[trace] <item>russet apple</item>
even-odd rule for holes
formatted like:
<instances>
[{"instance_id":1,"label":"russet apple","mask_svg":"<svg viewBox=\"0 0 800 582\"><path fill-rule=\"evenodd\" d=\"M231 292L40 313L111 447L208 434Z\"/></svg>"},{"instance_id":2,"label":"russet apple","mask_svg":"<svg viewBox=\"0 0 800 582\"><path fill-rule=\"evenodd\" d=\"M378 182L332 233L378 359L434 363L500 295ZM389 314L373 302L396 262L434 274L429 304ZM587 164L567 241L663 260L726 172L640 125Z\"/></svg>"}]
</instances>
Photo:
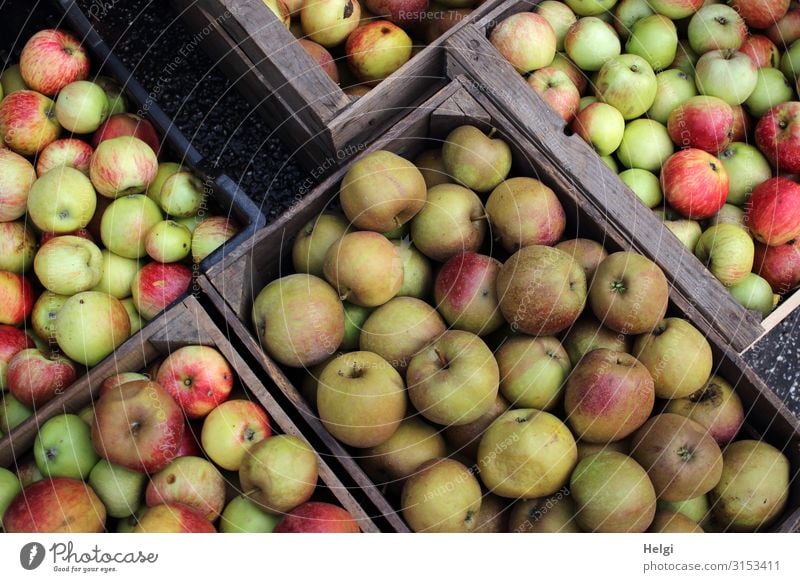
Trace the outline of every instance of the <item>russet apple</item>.
<instances>
[{"instance_id":1,"label":"russet apple","mask_svg":"<svg viewBox=\"0 0 800 582\"><path fill-rule=\"evenodd\" d=\"M15 220L22 217L27 209L27 202L30 190L36 179L36 173L33 165L24 157L8 149L0 147L0 221L6 222Z\"/></svg>"},{"instance_id":2,"label":"russet apple","mask_svg":"<svg viewBox=\"0 0 800 582\"><path fill-rule=\"evenodd\" d=\"M292 260L295 271L299 273L307 273L319 277L323 277L323 266L325 255L332 244L347 232L349 226L348 221L338 214L326 212L310 220L298 233L293 243L292 250Z\"/></svg>"},{"instance_id":3,"label":"russet apple","mask_svg":"<svg viewBox=\"0 0 800 582\"><path fill-rule=\"evenodd\" d=\"M555 248L569 254L582 268L586 277L587 284L591 282L598 266L608 255L607 252L601 244L590 239L582 238L568 239L555 245Z\"/></svg>"},{"instance_id":4,"label":"russet apple","mask_svg":"<svg viewBox=\"0 0 800 582\"><path fill-rule=\"evenodd\" d=\"M157 131L150 121L132 113L123 113L110 116L98 129L92 136L91 146L96 150L101 142L118 137L129 136L135 137L144 142L157 154L160 152L160 140Z\"/></svg>"},{"instance_id":5,"label":"russet apple","mask_svg":"<svg viewBox=\"0 0 800 582\"><path fill-rule=\"evenodd\" d=\"M59 234L69 233L87 226L95 213L97 200L94 188L88 178L79 170L66 166L59 166L41 175L32 186L28 198L28 216L40 231Z\"/></svg>"},{"instance_id":6,"label":"russet apple","mask_svg":"<svg viewBox=\"0 0 800 582\"><path fill-rule=\"evenodd\" d=\"M114 198L146 192L147 186L155 179L158 168L158 160L152 147L140 139L132 136L121 136L110 139L106 139L97 145L90 166L90 178L98 193L109 198Z\"/></svg>"},{"instance_id":7,"label":"russet apple","mask_svg":"<svg viewBox=\"0 0 800 582\"><path fill-rule=\"evenodd\" d=\"M451 182L451 179L446 170L443 162L441 149L431 149L422 151L413 161L422 174L428 189L436 185Z\"/></svg>"},{"instance_id":8,"label":"russet apple","mask_svg":"<svg viewBox=\"0 0 800 582\"><path fill-rule=\"evenodd\" d=\"M62 477L42 479L28 486L11 502L3 517L3 525L6 532L13 533L100 533L104 531L106 515L105 507L90 486L80 480Z\"/></svg>"},{"instance_id":9,"label":"russet apple","mask_svg":"<svg viewBox=\"0 0 800 582\"><path fill-rule=\"evenodd\" d=\"M511 169L512 153L507 143L501 139L485 135L481 130L473 126L463 125L450 132L446 138L442 148L442 158L448 174L456 181L466 187L479 193L491 191L505 179Z\"/></svg>"},{"instance_id":10,"label":"russet apple","mask_svg":"<svg viewBox=\"0 0 800 582\"><path fill-rule=\"evenodd\" d=\"M398 297L408 296L423 299L429 298L434 281L433 267L431 261L407 240L394 240L393 244L398 248L403 268L403 283L397 294Z\"/></svg>"},{"instance_id":11,"label":"russet apple","mask_svg":"<svg viewBox=\"0 0 800 582\"><path fill-rule=\"evenodd\" d=\"M208 346L185 346L172 352L162 363L155 379L173 398L181 407L189 420L204 417L226 399L232 390L234 376L229 364L217 350Z\"/></svg>"},{"instance_id":12,"label":"russet apple","mask_svg":"<svg viewBox=\"0 0 800 582\"><path fill-rule=\"evenodd\" d=\"M628 336L614 331L602 325L588 310L564 333L561 341L563 347L566 351L573 366L577 365L586 354L598 348L606 348L612 351L630 353L631 348Z\"/></svg>"},{"instance_id":13,"label":"russet apple","mask_svg":"<svg viewBox=\"0 0 800 582\"><path fill-rule=\"evenodd\" d=\"M33 408L40 407L70 386L76 378L77 372L75 365L66 358L54 353L48 354L34 348L21 350L9 362L7 370L7 382L8 390L24 405Z\"/></svg>"},{"instance_id":14,"label":"russet apple","mask_svg":"<svg viewBox=\"0 0 800 582\"><path fill-rule=\"evenodd\" d=\"M48 145L58 139L62 128L55 117L55 104L51 99L34 91L24 90L13 93L0 101L0 137L5 145L16 153L27 156L36 155Z\"/></svg>"},{"instance_id":15,"label":"russet apple","mask_svg":"<svg viewBox=\"0 0 800 582\"><path fill-rule=\"evenodd\" d=\"M301 9L300 16L303 31L309 39L320 44L325 47L333 47L338 45L346 39L359 25L361 14L361 7L358 0L312 0L305 3ZM289 18L287 10L286 19L288 24Z\"/></svg>"},{"instance_id":16,"label":"russet apple","mask_svg":"<svg viewBox=\"0 0 800 582\"><path fill-rule=\"evenodd\" d=\"M402 28L386 20L377 20L358 27L348 35L345 48L349 68L362 83L375 83L384 79L399 69L411 58L413 47L413 41Z\"/></svg>"},{"instance_id":17,"label":"russet apple","mask_svg":"<svg viewBox=\"0 0 800 582\"><path fill-rule=\"evenodd\" d=\"M709 218L718 212L725 203L729 190L729 178L724 166L718 158L700 149L690 148L675 153L664 162L660 178L663 194L669 205L684 217L697 220Z\"/></svg>"},{"instance_id":18,"label":"russet apple","mask_svg":"<svg viewBox=\"0 0 800 582\"><path fill-rule=\"evenodd\" d=\"M718 98L707 96L698 96L690 98L674 109L669 115L667 125L670 136L675 144L684 148L690 147L700 149L708 153L716 155L730 144L733 129L734 117L733 111L730 105Z\"/></svg>"},{"instance_id":19,"label":"russet apple","mask_svg":"<svg viewBox=\"0 0 800 582\"><path fill-rule=\"evenodd\" d=\"M497 24L489 35L489 40L503 57L513 65L517 71L524 74L545 67L552 61L556 51L557 40L555 32L548 22L542 15L532 12L522 12L512 15Z\"/></svg>"},{"instance_id":20,"label":"russet apple","mask_svg":"<svg viewBox=\"0 0 800 582\"><path fill-rule=\"evenodd\" d=\"M571 122L579 108L580 100L580 93L566 73L558 69L550 67L546 67L535 71L527 79L528 85L567 123Z\"/></svg>"},{"instance_id":21,"label":"russet apple","mask_svg":"<svg viewBox=\"0 0 800 582\"><path fill-rule=\"evenodd\" d=\"M478 450L481 438L493 421L510 408L509 404L499 392L492 406L476 420L468 424L447 426L444 430L445 439L451 450L472 460L478 460Z\"/></svg>"},{"instance_id":22,"label":"russet apple","mask_svg":"<svg viewBox=\"0 0 800 582\"><path fill-rule=\"evenodd\" d=\"M562 493L558 492L554 495L541 498L520 500L514 503L508 515L508 531L512 533L580 533L575 518L576 507L571 498Z\"/></svg>"},{"instance_id":23,"label":"russet apple","mask_svg":"<svg viewBox=\"0 0 800 582\"><path fill-rule=\"evenodd\" d=\"M0 271L0 324L15 326L20 326L27 318L32 311L34 296L34 292L31 283L25 276L6 271Z\"/></svg>"},{"instance_id":24,"label":"russet apple","mask_svg":"<svg viewBox=\"0 0 800 582\"><path fill-rule=\"evenodd\" d=\"M153 319L166 308L189 291L192 282L193 274L190 268L182 264L176 263L153 263L145 264L135 275L131 285L133 302L139 314L147 321Z\"/></svg>"},{"instance_id":25,"label":"russet apple","mask_svg":"<svg viewBox=\"0 0 800 582\"><path fill-rule=\"evenodd\" d=\"M110 354L130 336L130 319L126 310L119 300L105 293L94 291L87 291L71 296L58 311L55 336L59 347L71 360L87 366L94 366Z\"/></svg>"},{"instance_id":26,"label":"russet apple","mask_svg":"<svg viewBox=\"0 0 800 582\"><path fill-rule=\"evenodd\" d=\"M225 243L236 235L241 230L238 224L234 219L221 216L211 216L201 221L192 232L186 225L180 224L191 233L191 243L190 241L192 260L195 263L199 263L219 248L224 247Z\"/></svg>"},{"instance_id":27,"label":"russet apple","mask_svg":"<svg viewBox=\"0 0 800 582\"><path fill-rule=\"evenodd\" d=\"M310 501L300 505L289 512L284 516L274 529L274 533L334 533L338 534L347 533L359 533L361 530L351 514L341 507L329 503Z\"/></svg>"},{"instance_id":28,"label":"russet apple","mask_svg":"<svg viewBox=\"0 0 800 582\"><path fill-rule=\"evenodd\" d=\"M701 236L695 248L695 255L707 265L712 274L720 280L725 286L732 286L742 281L752 270L754 262L754 246L753 241L747 231L736 225L728 224L718 224L707 229Z\"/></svg>"},{"instance_id":29,"label":"russet apple","mask_svg":"<svg viewBox=\"0 0 800 582\"><path fill-rule=\"evenodd\" d=\"M731 385L725 380L718 376L712 376L699 390L685 397L670 400L664 408L664 412L677 414L693 420L707 429L712 438L721 446L725 445L734 439L743 425L745 416L742 401Z\"/></svg>"},{"instance_id":30,"label":"russet apple","mask_svg":"<svg viewBox=\"0 0 800 582\"><path fill-rule=\"evenodd\" d=\"M89 58L78 39L71 34L62 30L46 29L35 33L25 44L20 55L20 73L26 85L32 89L49 96L54 96L68 84L88 77L90 65Z\"/></svg>"},{"instance_id":31,"label":"russet apple","mask_svg":"<svg viewBox=\"0 0 800 582\"><path fill-rule=\"evenodd\" d=\"M749 200L748 205L746 222L754 238L758 241L770 246L779 246L789 242L800 236L800 185L793 181L782 177L776 177L765 181L755 188Z\"/></svg>"},{"instance_id":32,"label":"russet apple","mask_svg":"<svg viewBox=\"0 0 800 582\"><path fill-rule=\"evenodd\" d=\"M533 408L546 411L555 408L561 400L563 385L572 368L568 354L557 339L550 337L542 337L536 338L520 336L507 340L495 353L500 373L500 389L505 398L517 408Z\"/></svg>"},{"instance_id":33,"label":"russet apple","mask_svg":"<svg viewBox=\"0 0 800 582\"><path fill-rule=\"evenodd\" d=\"M173 460L159 472L151 476L145 492L145 502L148 507L164 504L180 503L192 508L212 522L216 521L225 506L225 481L216 467L206 459L194 456L183 456Z\"/></svg>"},{"instance_id":34,"label":"russet apple","mask_svg":"<svg viewBox=\"0 0 800 582\"><path fill-rule=\"evenodd\" d=\"M703 529L695 522L681 513L673 512L659 509L656 513L652 523L648 530L649 533L703 533Z\"/></svg>"}]
</instances>

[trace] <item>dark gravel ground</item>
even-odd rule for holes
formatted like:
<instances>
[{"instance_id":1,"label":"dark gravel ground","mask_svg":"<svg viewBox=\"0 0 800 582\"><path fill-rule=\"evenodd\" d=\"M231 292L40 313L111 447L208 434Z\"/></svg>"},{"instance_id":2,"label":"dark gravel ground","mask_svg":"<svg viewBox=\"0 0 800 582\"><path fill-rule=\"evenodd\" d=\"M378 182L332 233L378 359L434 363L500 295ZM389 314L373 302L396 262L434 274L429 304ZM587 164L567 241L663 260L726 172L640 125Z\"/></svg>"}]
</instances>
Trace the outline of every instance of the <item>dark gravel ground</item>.
<instances>
[{"instance_id":1,"label":"dark gravel ground","mask_svg":"<svg viewBox=\"0 0 800 582\"><path fill-rule=\"evenodd\" d=\"M270 221L290 204L298 186L307 176L291 159L291 154L231 86L229 82L200 49L190 49L197 44L166 0L78 0L87 9L96 5L92 12L99 16L92 20L103 36L146 88L154 94L158 103L205 156L218 162L262 208ZM800 309L753 347L746 356L749 362L787 403L796 414L800 414L800 351ZM175 60L180 54L180 63L166 74L164 65Z\"/></svg>"}]
</instances>

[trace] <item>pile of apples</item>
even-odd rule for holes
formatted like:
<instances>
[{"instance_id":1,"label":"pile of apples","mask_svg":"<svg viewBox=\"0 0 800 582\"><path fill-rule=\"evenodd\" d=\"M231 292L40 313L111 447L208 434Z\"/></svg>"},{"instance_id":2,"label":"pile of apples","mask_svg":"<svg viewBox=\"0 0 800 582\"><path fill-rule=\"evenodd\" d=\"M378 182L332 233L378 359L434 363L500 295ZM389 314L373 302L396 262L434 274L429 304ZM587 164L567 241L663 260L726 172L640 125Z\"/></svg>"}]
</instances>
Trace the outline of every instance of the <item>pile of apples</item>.
<instances>
[{"instance_id":1,"label":"pile of apples","mask_svg":"<svg viewBox=\"0 0 800 582\"><path fill-rule=\"evenodd\" d=\"M7 67L0 77L0 362L0 386L3 391L3 408L16 418L43 404L75 379L78 365L93 366L189 288L193 277L192 262L199 262L236 233L238 226L227 218L207 215L204 183L178 163L158 161L159 136L150 122L126 111L128 101L115 81L101 76L89 82L90 60L77 39L61 30L43 30L33 35L23 47L19 64ZM1 422L0 430L7 431L16 423Z\"/></svg>"},{"instance_id":2,"label":"pile of apples","mask_svg":"<svg viewBox=\"0 0 800 582\"><path fill-rule=\"evenodd\" d=\"M257 403L234 392L234 374L225 358L214 347L188 346L176 350L146 373L118 373L103 382L96 402L77 414L60 414L42 423L33 448L32 459L17 462L16 473L0 467L0 523L6 532L71 533L112 531L159 533L206 533L216 531L215 522L222 532L359 532L358 525L347 511L333 504L311 500L317 487L318 469L316 452L304 441L291 435L273 435L267 412Z\"/></svg>"},{"instance_id":3,"label":"pile of apples","mask_svg":"<svg viewBox=\"0 0 800 582\"><path fill-rule=\"evenodd\" d=\"M713 374L712 350L706 338L684 318L667 316L669 287L662 269L645 257L628 251L608 254L600 243L584 238L565 238L567 215L555 193L541 181L525 176L509 177L513 155L507 143L471 126L459 126L448 135L440 149L424 151L413 163L389 151L374 151L355 162L341 181L339 200L343 214L326 211L301 228L292 246L294 273L271 282L256 296L252 312L254 328L267 354L283 365L307 369L301 386L329 433L351 448L375 481L397 490L404 518L413 531L701 531L700 526L722 530L754 530L770 525L786 505L790 475L788 459L773 446L756 440L736 440L744 419L744 406L728 382Z\"/></svg>"},{"instance_id":4,"label":"pile of apples","mask_svg":"<svg viewBox=\"0 0 800 582\"><path fill-rule=\"evenodd\" d=\"M418 47L432 42L469 15L484 0L372 0L311 0L263 0L264 4L286 25L301 45L335 83L341 83L345 93L354 97L363 96L375 85L404 65L413 55Z\"/></svg>"},{"instance_id":5,"label":"pile of apples","mask_svg":"<svg viewBox=\"0 0 800 582\"><path fill-rule=\"evenodd\" d=\"M530 12L516 13L498 24L488 38L527 80L528 84L590 145L647 206L654 209L673 233L691 250L746 308L767 316L782 297L800 285L800 139L800 105L796 93L800 62L800 7L790 7L790 0L731 0L727 3L701 0L544 0Z\"/></svg>"}]
</instances>

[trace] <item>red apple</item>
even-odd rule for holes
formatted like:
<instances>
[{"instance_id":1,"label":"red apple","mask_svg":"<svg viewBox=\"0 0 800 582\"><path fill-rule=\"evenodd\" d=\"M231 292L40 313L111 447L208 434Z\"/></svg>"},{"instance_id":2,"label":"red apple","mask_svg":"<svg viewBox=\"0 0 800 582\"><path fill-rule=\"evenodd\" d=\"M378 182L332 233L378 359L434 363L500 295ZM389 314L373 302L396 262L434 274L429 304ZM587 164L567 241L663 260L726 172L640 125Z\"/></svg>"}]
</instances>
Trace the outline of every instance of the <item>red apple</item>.
<instances>
[{"instance_id":1,"label":"red apple","mask_svg":"<svg viewBox=\"0 0 800 582\"><path fill-rule=\"evenodd\" d=\"M675 153L664 163L661 173L661 184L665 199L678 213L685 217L696 220L709 218L718 212L726 202L729 186L728 175L720 160L708 153L698 149L690 148Z\"/></svg>"},{"instance_id":2,"label":"red apple","mask_svg":"<svg viewBox=\"0 0 800 582\"><path fill-rule=\"evenodd\" d=\"M151 320L168 306L187 292L192 282L192 272L187 266L176 263L167 264L154 262L146 265L139 270L134 278L132 285L132 296L135 307L141 316L146 320Z\"/></svg>"},{"instance_id":3,"label":"red apple","mask_svg":"<svg viewBox=\"0 0 800 582\"><path fill-rule=\"evenodd\" d=\"M800 235L800 185L784 177L777 177L765 181L755 188L749 200L746 221L753 236L756 240L770 246L779 246L793 240Z\"/></svg>"},{"instance_id":4,"label":"red apple","mask_svg":"<svg viewBox=\"0 0 800 582\"><path fill-rule=\"evenodd\" d=\"M275 528L273 533L360 533L360 528L349 512L338 506L327 503L310 501L300 505L285 515Z\"/></svg>"},{"instance_id":5,"label":"red apple","mask_svg":"<svg viewBox=\"0 0 800 582\"><path fill-rule=\"evenodd\" d=\"M733 8L737 10L750 28L765 29L775 24L782 19L789 9L790 4L790 0L730 0L729 2Z\"/></svg>"},{"instance_id":6,"label":"red apple","mask_svg":"<svg viewBox=\"0 0 800 582\"><path fill-rule=\"evenodd\" d=\"M59 139L51 143L42 150L37 158L36 171L39 176L56 167L63 165L77 169L88 176L91 158L94 150L89 144L82 140L71 138Z\"/></svg>"},{"instance_id":7,"label":"red apple","mask_svg":"<svg viewBox=\"0 0 800 582\"><path fill-rule=\"evenodd\" d=\"M21 90L13 93L4 98L0 103L0 136L7 147L20 154L32 157L58 138L62 128L55 117L55 104L51 99L35 91Z\"/></svg>"},{"instance_id":8,"label":"red apple","mask_svg":"<svg viewBox=\"0 0 800 582\"><path fill-rule=\"evenodd\" d=\"M3 525L7 533L100 533L104 531L106 515L105 507L90 486L80 480L62 477L42 479L31 484L18 494L6 511L3 518Z\"/></svg>"},{"instance_id":9,"label":"red apple","mask_svg":"<svg viewBox=\"0 0 800 582\"><path fill-rule=\"evenodd\" d=\"M754 266L753 271L768 281L775 293L783 295L795 289L800 283L800 239L778 246L771 247L760 243L755 244Z\"/></svg>"},{"instance_id":10,"label":"red apple","mask_svg":"<svg viewBox=\"0 0 800 582\"><path fill-rule=\"evenodd\" d=\"M104 141L110 139L123 136L131 136L136 137L148 144L157 155L160 149L160 140L157 132L151 122L133 113L121 113L109 117L95 132L92 137L91 143L92 147L96 149L99 144Z\"/></svg>"},{"instance_id":11,"label":"red apple","mask_svg":"<svg viewBox=\"0 0 800 582\"><path fill-rule=\"evenodd\" d=\"M758 123L755 132L756 145L779 172L790 173L800 173L800 102L794 101L780 104L767 111Z\"/></svg>"},{"instance_id":12,"label":"red apple","mask_svg":"<svg viewBox=\"0 0 800 582\"><path fill-rule=\"evenodd\" d=\"M302 47L317 63L322 69L331 79L335 83L339 84L339 75L334 58L326 48L316 42L303 38L297 40Z\"/></svg>"},{"instance_id":13,"label":"red apple","mask_svg":"<svg viewBox=\"0 0 800 582\"><path fill-rule=\"evenodd\" d=\"M19 326L25 321L32 311L34 299L34 293L30 282L25 276L5 271L0 271L0 324Z\"/></svg>"},{"instance_id":14,"label":"red apple","mask_svg":"<svg viewBox=\"0 0 800 582\"><path fill-rule=\"evenodd\" d=\"M580 105L580 93L566 73L553 67L546 67L536 71L529 76L527 80L528 85L567 123L571 122Z\"/></svg>"},{"instance_id":15,"label":"red apple","mask_svg":"<svg viewBox=\"0 0 800 582\"><path fill-rule=\"evenodd\" d=\"M762 35L754 34L747 37L739 50L750 57L755 64L757 68L778 68L780 59L780 53L777 47L768 37Z\"/></svg>"},{"instance_id":16,"label":"red apple","mask_svg":"<svg viewBox=\"0 0 800 582\"><path fill-rule=\"evenodd\" d=\"M149 380L148 376L134 372L125 372L116 374L105 379L101 385L98 394L98 399L111 390L123 384L134 381L143 380Z\"/></svg>"},{"instance_id":17,"label":"red apple","mask_svg":"<svg viewBox=\"0 0 800 582\"><path fill-rule=\"evenodd\" d=\"M753 121L742 105L732 106L732 108L734 115L734 124L731 133L731 142L748 142L748 136L750 135L753 128Z\"/></svg>"},{"instance_id":18,"label":"red apple","mask_svg":"<svg viewBox=\"0 0 800 582\"><path fill-rule=\"evenodd\" d=\"M34 347L34 343L28 335L24 331L8 325L0 325L0 391L7 389L7 366L14 356L19 352L28 348Z\"/></svg>"},{"instance_id":19,"label":"red apple","mask_svg":"<svg viewBox=\"0 0 800 582\"><path fill-rule=\"evenodd\" d=\"M161 364L156 380L179 404L188 418L193 419L202 418L227 398L233 388L233 373L227 361L216 349L206 346L186 346L175 351Z\"/></svg>"},{"instance_id":20,"label":"red apple","mask_svg":"<svg viewBox=\"0 0 800 582\"><path fill-rule=\"evenodd\" d=\"M29 408L39 407L51 400L72 384L76 378L77 372L75 365L68 359L57 353L46 354L35 348L29 348L21 351L14 356L8 365L7 376L8 389L17 400Z\"/></svg>"},{"instance_id":21,"label":"red apple","mask_svg":"<svg viewBox=\"0 0 800 582\"><path fill-rule=\"evenodd\" d=\"M138 520L138 524L133 528L132 533L215 533L216 529L205 517L191 507L178 503L171 503L153 506L147 509Z\"/></svg>"},{"instance_id":22,"label":"red apple","mask_svg":"<svg viewBox=\"0 0 800 582\"><path fill-rule=\"evenodd\" d=\"M187 423L184 430L183 435L178 447L175 458L190 456L203 456L203 451L193 428L190 424Z\"/></svg>"},{"instance_id":23,"label":"red apple","mask_svg":"<svg viewBox=\"0 0 800 582\"><path fill-rule=\"evenodd\" d=\"M787 50L796 40L800 39L800 7L795 6L790 9L782 18L768 28L766 32L767 36L778 46L780 50Z\"/></svg>"},{"instance_id":24,"label":"red apple","mask_svg":"<svg viewBox=\"0 0 800 582\"><path fill-rule=\"evenodd\" d=\"M27 200L31 187L37 178L33 165L24 157L8 149L0 147L0 221L5 222L16 220L25 214L27 207Z\"/></svg>"},{"instance_id":25,"label":"red apple","mask_svg":"<svg viewBox=\"0 0 800 582\"><path fill-rule=\"evenodd\" d=\"M21 76L28 87L47 96L54 96L64 87L70 83L88 78L90 66L89 57L77 38L66 32L59 30L50 29L39 31L30 38L23 48L19 64Z\"/></svg>"},{"instance_id":26,"label":"red apple","mask_svg":"<svg viewBox=\"0 0 800 582\"><path fill-rule=\"evenodd\" d=\"M715 155L726 148L731 142L734 124L734 113L730 105L718 98L707 96L697 96L689 99L674 109L669 116L667 126L670 137L677 146L684 148L696 148Z\"/></svg>"}]
</instances>

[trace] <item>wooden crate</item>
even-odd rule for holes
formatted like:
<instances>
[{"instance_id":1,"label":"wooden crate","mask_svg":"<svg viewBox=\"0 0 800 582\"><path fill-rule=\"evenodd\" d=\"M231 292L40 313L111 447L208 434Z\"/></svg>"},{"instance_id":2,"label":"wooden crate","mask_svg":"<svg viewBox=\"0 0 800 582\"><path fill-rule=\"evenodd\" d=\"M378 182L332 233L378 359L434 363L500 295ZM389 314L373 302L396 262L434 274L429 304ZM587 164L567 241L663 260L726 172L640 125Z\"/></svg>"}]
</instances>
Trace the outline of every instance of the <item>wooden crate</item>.
<instances>
[{"instance_id":1,"label":"wooden crate","mask_svg":"<svg viewBox=\"0 0 800 582\"><path fill-rule=\"evenodd\" d=\"M204 49L249 101L267 120L301 163L318 177L328 173L363 148L365 144L384 132L417 104L421 103L446 84L443 43L463 22L420 51L407 63L366 95L356 100L346 95L318 66L261 0L171 0L191 31L201 36ZM469 18L477 18L491 9L500 0L486 0Z\"/></svg>"},{"instance_id":2,"label":"wooden crate","mask_svg":"<svg viewBox=\"0 0 800 582\"><path fill-rule=\"evenodd\" d=\"M40 408L12 434L0 440L0 466L11 467L31 449L41 424L52 417L64 413L76 413L95 401L102 383L108 377L118 373L140 371L179 348L188 345L202 345L214 347L227 359L237 378L236 386L243 388L247 397L261 404L267 412L274 432L293 435L305 440L309 440L272 396L253 369L246 364L238 351L204 311L196 298L190 296L163 313L144 330L118 349L113 359L108 359L94 368L68 391ZM342 483L330 463L318 450L319 481L316 496L341 505L350 512L365 532L380 532L377 525Z\"/></svg>"},{"instance_id":3,"label":"wooden crate","mask_svg":"<svg viewBox=\"0 0 800 582\"><path fill-rule=\"evenodd\" d=\"M743 353L790 314L800 303L800 292L787 297L767 318L744 308L706 268L638 198L579 136L567 134L565 122L525 83L523 78L493 47L487 37L494 26L512 14L530 10L542 0L507 0L474 21L466 24L446 40L449 75L463 74L481 81L487 95L501 110L505 111L546 156L557 164L569 178L585 192L589 201L602 211L625 235L639 244L644 254L657 262L683 294L696 308L700 315L727 339L735 351Z\"/></svg>"},{"instance_id":4,"label":"wooden crate","mask_svg":"<svg viewBox=\"0 0 800 582\"><path fill-rule=\"evenodd\" d=\"M511 146L514 156L513 175L538 177L555 191L566 211L569 234L583 236L601 241L610 252L621 250L642 251L625 234L610 224L606 216L589 202L584 191L569 180L475 83L460 76L366 150L387 149L409 158L426 148L433 147L454 128L467 122L485 130L491 128ZM201 286L224 315L231 333L236 334L278 387L297 408L312 429L360 483L369 480L352 457L358 452L344 447L328 434L312 409L292 382L289 371L284 369L263 352L251 329L251 312L253 299L268 282L291 272L291 247L294 237L307 222L336 200L341 180L347 170L346 166L328 178L303 200L258 234L248 246L239 248L223 262L213 267L201 281ZM734 385L747 407L749 434L762 436L790 456L795 476L800 468L800 424L785 406L715 331L700 327L708 335L714 354L716 372ZM800 478L795 477L789 509L776 529L784 531L794 528L800 521ZM698 321L696 309L674 287L671 292L670 314Z\"/></svg>"}]
</instances>

